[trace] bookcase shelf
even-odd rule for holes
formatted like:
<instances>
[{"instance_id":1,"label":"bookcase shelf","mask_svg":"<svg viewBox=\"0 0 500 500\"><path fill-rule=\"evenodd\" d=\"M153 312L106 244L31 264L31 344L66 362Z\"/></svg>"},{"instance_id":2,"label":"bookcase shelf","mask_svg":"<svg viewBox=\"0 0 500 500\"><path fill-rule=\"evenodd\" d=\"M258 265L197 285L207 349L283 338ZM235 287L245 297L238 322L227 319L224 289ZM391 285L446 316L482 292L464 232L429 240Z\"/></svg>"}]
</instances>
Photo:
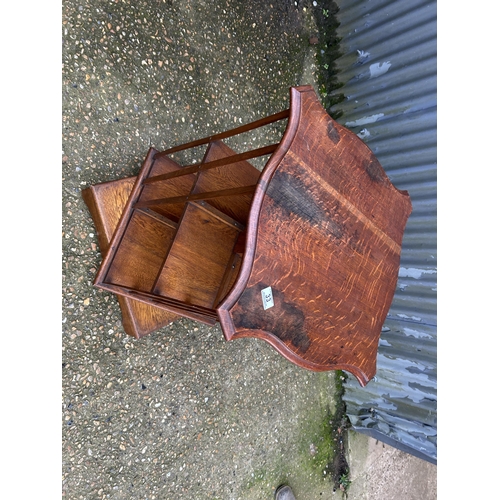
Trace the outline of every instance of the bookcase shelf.
<instances>
[{"instance_id":1,"label":"bookcase shelf","mask_svg":"<svg viewBox=\"0 0 500 500\"><path fill-rule=\"evenodd\" d=\"M103 260L95 280L95 286L114 293L129 303L215 325L218 321L227 340L252 336L265 340L290 361L308 370L349 370L363 386L375 375L377 352L381 329L392 301L397 282L403 233L412 208L408 193L395 188L371 150L355 134L335 122L324 109L310 85L290 88L290 108L243 126L162 151L150 148L136 179L122 184L88 188L84 195L99 228L107 228L107 237L102 239ZM287 118L287 126L280 142L236 153L225 139ZM196 164L182 165L171 158L172 154L204 146L203 158ZM269 155L261 172L249 160ZM107 192L115 188L116 207L109 206ZM159 316L156 326L161 327L167 318ZM142 334L155 323L148 320ZM129 196L124 205L124 192Z\"/></svg>"},{"instance_id":2,"label":"bookcase shelf","mask_svg":"<svg viewBox=\"0 0 500 500\"><path fill-rule=\"evenodd\" d=\"M184 315L212 324L217 320L216 306L226 295L235 281L241 265L247 222L253 195L261 172L245 160L239 159L232 164L203 168L239 156L221 140L214 139L209 142L202 160L194 170L192 166L184 167L152 148L149 152L138 176L107 256L96 279L96 284L102 288Z\"/></svg>"}]
</instances>

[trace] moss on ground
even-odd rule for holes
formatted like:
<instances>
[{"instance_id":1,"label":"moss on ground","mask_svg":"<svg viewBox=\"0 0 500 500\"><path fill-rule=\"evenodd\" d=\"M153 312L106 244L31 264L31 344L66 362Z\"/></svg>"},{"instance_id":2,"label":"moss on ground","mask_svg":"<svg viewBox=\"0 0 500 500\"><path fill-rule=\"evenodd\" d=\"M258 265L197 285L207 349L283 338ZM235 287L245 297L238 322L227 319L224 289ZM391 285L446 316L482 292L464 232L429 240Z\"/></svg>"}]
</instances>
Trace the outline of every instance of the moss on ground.
<instances>
[{"instance_id":1,"label":"moss on ground","mask_svg":"<svg viewBox=\"0 0 500 500\"><path fill-rule=\"evenodd\" d=\"M324 495L329 495L339 487L336 478L345 473L345 469L339 470L335 469L336 465L345 463L345 459L339 460L336 455L338 448L337 424L341 420L338 411L341 406L339 378L336 372L307 373L307 391L309 395L289 411L289 423L281 422L288 426L292 422L293 432L284 443L278 437L275 445L279 451L263 463L249 471L246 481L245 494L244 498L252 499L263 498L263 494L272 497L273 489L282 484L290 484L297 498L320 498Z\"/></svg>"},{"instance_id":2,"label":"moss on ground","mask_svg":"<svg viewBox=\"0 0 500 500\"><path fill-rule=\"evenodd\" d=\"M337 371L335 376L336 378L337 411L333 417L331 425L333 448L333 459L329 466L335 490L339 489L346 492L350 483L350 471L346 456L348 433L350 423L346 414L346 407L343 398L345 389L343 385L344 375L342 371Z\"/></svg>"},{"instance_id":3,"label":"moss on ground","mask_svg":"<svg viewBox=\"0 0 500 500\"><path fill-rule=\"evenodd\" d=\"M346 494L350 481L350 474L346 454L349 423L345 413L345 405L343 401L343 372L338 371L331 374L316 374L318 394L317 401L312 405L307 405L297 410L298 418L296 429L297 434L295 447L289 448L295 452L294 456L280 456L266 467L254 470L247 482L247 493L264 492L271 485L290 484L299 497L317 487L320 495L327 491L340 491Z\"/></svg>"},{"instance_id":4,"label":"moss on ground","mask_svg":"<svg viewBox=\"0 0 500 500\"><path fill-rule=\"evenodd\" d=\"M301 440L301 449L303 460L303 467L318 479L329 479L333 484L333 491L339 490L346 491L349 483L349 468L346 456L347 442L347 431L349 427L349 422L345 412L345 404L343 400L343 374L340 370L335 375L336 392L335 397L335 407L333 411L329 406L325 406L322 413L317 412L309 415L305 418L302 426L303 432Z\"/></svg>"},{"instance_id":5,"label":"moss on ground","mask_svg":"<svg viewBox=\"0 0 500 500\"><path fill-rule=\"evenodd\" d=\"M336 16L339 10L339 8L336 3L329 0L317 0L317 6L313 11L318 31L315 42L317 43L318 86L323 105L330 114L333 119L338 119L343 113L337 106L346 98L340 90L344 84L338 78L338 71L335 61L342 55L340 43L341 39L337 34L337 30L339 23Z\"/></svg>"}]
</instances>

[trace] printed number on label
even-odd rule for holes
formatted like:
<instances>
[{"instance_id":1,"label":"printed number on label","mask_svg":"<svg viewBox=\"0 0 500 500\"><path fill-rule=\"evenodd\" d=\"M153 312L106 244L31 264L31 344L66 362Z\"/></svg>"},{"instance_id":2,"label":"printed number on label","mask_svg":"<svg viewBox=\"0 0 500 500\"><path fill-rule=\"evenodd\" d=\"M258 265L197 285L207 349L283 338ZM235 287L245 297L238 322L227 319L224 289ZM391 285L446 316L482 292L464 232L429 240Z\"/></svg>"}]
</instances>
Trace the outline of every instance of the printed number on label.
<instances>
[{"instance_id":1,"label":"printed number on label","mask_svg":"<svg viewBox=\"0 0 500 500\"><path fill-rule=\"evenodd\" d=\"M267 287L261 291L263 306L264 310L266 310L274 306L274 302L273 298L272 289L271 287Z\"/></svg>"}]
</instances>

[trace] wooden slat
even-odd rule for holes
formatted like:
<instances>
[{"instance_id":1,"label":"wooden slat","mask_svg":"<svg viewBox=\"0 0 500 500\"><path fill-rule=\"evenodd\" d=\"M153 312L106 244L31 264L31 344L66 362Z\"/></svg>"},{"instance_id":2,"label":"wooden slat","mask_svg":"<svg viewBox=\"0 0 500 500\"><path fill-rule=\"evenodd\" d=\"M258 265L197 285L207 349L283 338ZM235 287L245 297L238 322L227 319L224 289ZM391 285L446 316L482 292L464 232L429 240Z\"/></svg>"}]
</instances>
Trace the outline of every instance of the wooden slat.
<instances>
[{"instance_id":1,"label":"wooden slat","mask_svg":"<svg viewBox=\"0 0 500 500\"><path fill-rule=\"evenodd\" d=\"M176 146L156 154L155 159L180 151L209 143L216 140L220 140L240 134L269 124L289 117L290 110L288 109L283 111L233 129L207 137L187 143L182 145Z\"/></svg>"},{"instance_id":2,"label":"wooden slat","mask_svg":"<svg viewBox=\"0 0 500 500\"><path fill-rule=\"evenodd\" d=\"M231 260L228 265L220 287L216 297L214 301L213 307L216 307L227 294L230 289L235 281L241 266L242 258L241 254L233 253Z\"/></svg>"},{"instance_id":3,"label":"wooden slat","mask_svg":"<svg viewBox=\"0 0 500 500\"><path fill-rule=\"evenodd\" d=\"M107 182L94 185L87 188L82 191L82 196L87 205L92 216L96 227L99 244L101 252L104 256L109 247L109 243L118 224L124 208L130 195L137 177L129 177L120 180Z\"/></svg>"},{"instance_id":4,"label":"wooden slat","mask_svg":"<svg viewBox=\"0 0 500 500\"><path fill-rule=\"evenodd\" d=\"M135 204L134 208L138 209L158 205L169 204L184 203L190 201L204 200L222 197L239 195L241 194L254 193L256 185L244 186L236 188L233 188L216 191L191 194L187 196L183 196L164 198L141 202Z\"/></svg>"},{"instance_id":5,"label":"wooden slat","mask_svg":"<svg viewBox=\"0 0 500 500\"><path fill-rule=\"evenodd\" d=\"M217 316L213 314L213 310L207 308L195 309L179 301L176 301L138 290L124 286L119 286L108 283L101 283L99 287L105 289L120 295L124 298L132 299L141 303L156 308L161 308L161 310L180 315L184 317L205 323L211 326L217 323Z\"/></svg>"},{"instance_id":6,"label":"wooden slat","mask_svg":"<svg viewBox=\"0 0 500 500\"><path fill-rule=\"evenodd\" d=\"M156 302L161 303L166 305L170 305L179 309L195 312L210 317L217 318L217 312L213 309L186 303L175 299L161 296L128 287L122 286L121 288L129 294L138 296L150 299Z\"/></svg>"},{"instance_id":7,"label":"wooden slat","mask_svg":"<svg viewBox=\"0 0 500 500\"><path fill-rule=\"evenodd\" d=\"M157 212L147 207L143 207L145 208L136 208L137 210L146 215L151 217L156 220L166 225L175 230L177 230L179 224Z\"/></svg>"},{"instance_id":8,"label":"wooden slat","mask_svg":"<svg viewBox=\"0 0 500 500\"><path fill-rule=\"evenodd\" d=\"M223 188L230 188L248 185L257 184L260 176L260 171L247 161L243 161L233 164L230 168L224 167L220 167L199 172L197 180L192 192L194 193L207 192ZM234 197L226 197L210 199L208 203L242 224L246 225L254 192ZM208 147L203 161L208 162L230 156L235 155L234 151L221 141L213 141Z\"/></svg>"},{"instance_id":9,"label":"wooden slat","mask_svg":"<svg viewBox=\"0 0 500 500\"><path fill-rule=\"evenodd\" d=\"M227 224L232 227L237 227L241 231L245 231L245 225L240 223L231 217L222 212L206 202L207 201L202 201L196 202L191 202L194 204L201 210L208 212L209 214L222 222Z\"/></svg>"},{"instance_id":10,"label":"wooden slat","mask_svg":"<svg viewBox=\"0 0 500 500\"><path fill-rule=\"evenodd\" d=\"M143 185L141 193L138 202L147 202L151 200L160 198L187 195L191 192L195 182L197 179L195 175L191 174L160 182ZM182 167L167 156L155 161L149 175L153 176L171 173L182 169ZM177 223L182 214L183 210L183 205L169 204L168 205L156 206L155 211ZM155 206L150 204L147 206Z\"/></svg>"},{"instance_id":11,"label":"wooden slat","mask_svg":"<svg viewBox=\"0 0 500 500\"><path fill-rule=\"evenodd\" d=\"M144 180L144 184L154 183L159 181L196 173L200 171L206 170L235 163L246 160L273 153L280 144L273 144L259 148L209 162L205 163L200 163L187 167L183 167L179 170L170 173L152 176Z\"/></svg>"}]
</instances>

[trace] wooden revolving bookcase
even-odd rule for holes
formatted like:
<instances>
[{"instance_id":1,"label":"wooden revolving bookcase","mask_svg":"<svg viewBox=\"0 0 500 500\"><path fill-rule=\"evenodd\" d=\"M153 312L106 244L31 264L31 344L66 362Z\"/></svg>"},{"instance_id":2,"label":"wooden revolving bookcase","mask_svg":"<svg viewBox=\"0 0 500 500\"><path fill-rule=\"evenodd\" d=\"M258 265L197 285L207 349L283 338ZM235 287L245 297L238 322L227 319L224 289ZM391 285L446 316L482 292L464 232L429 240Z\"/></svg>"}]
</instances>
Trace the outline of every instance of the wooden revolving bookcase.
<instances>
[{"instance_id":1,"label":"wooden revolving bookcase","mask_svg":"<svg viewBox=\"0 0 500 500\"><path fill-rule=\"evenodd\" d=\"M94 186L83 193L99 232L108 216L102 214L103 189L116 190L126 182L129 199L113 212L121 218L107 229L107 237L99 240L104 257L94 285L119 295L123 311L133 318L138 313L130 310L130 303L159 314L137 337L180 316L213 325L219 321L226 340L253 336L267 341L292 363L314 371L341 369L353 373L363 386L374 376L380 332L393 298L397 281L403 232L412 208L408 193L394 187L370 149L354 134L335 122L325 111L311 86L291 87L289 109L241 127L163 151L150 149L137 178ZM285 118L288 122L281 142L241 153L234 152L223 140ZM169 157L175 152L207 145L203 159L194 165L182 166ZM262 173L247 160L270 154ZM112 211L114 206L111 196L105 205Z\"/></svg>"}]
</instances>

